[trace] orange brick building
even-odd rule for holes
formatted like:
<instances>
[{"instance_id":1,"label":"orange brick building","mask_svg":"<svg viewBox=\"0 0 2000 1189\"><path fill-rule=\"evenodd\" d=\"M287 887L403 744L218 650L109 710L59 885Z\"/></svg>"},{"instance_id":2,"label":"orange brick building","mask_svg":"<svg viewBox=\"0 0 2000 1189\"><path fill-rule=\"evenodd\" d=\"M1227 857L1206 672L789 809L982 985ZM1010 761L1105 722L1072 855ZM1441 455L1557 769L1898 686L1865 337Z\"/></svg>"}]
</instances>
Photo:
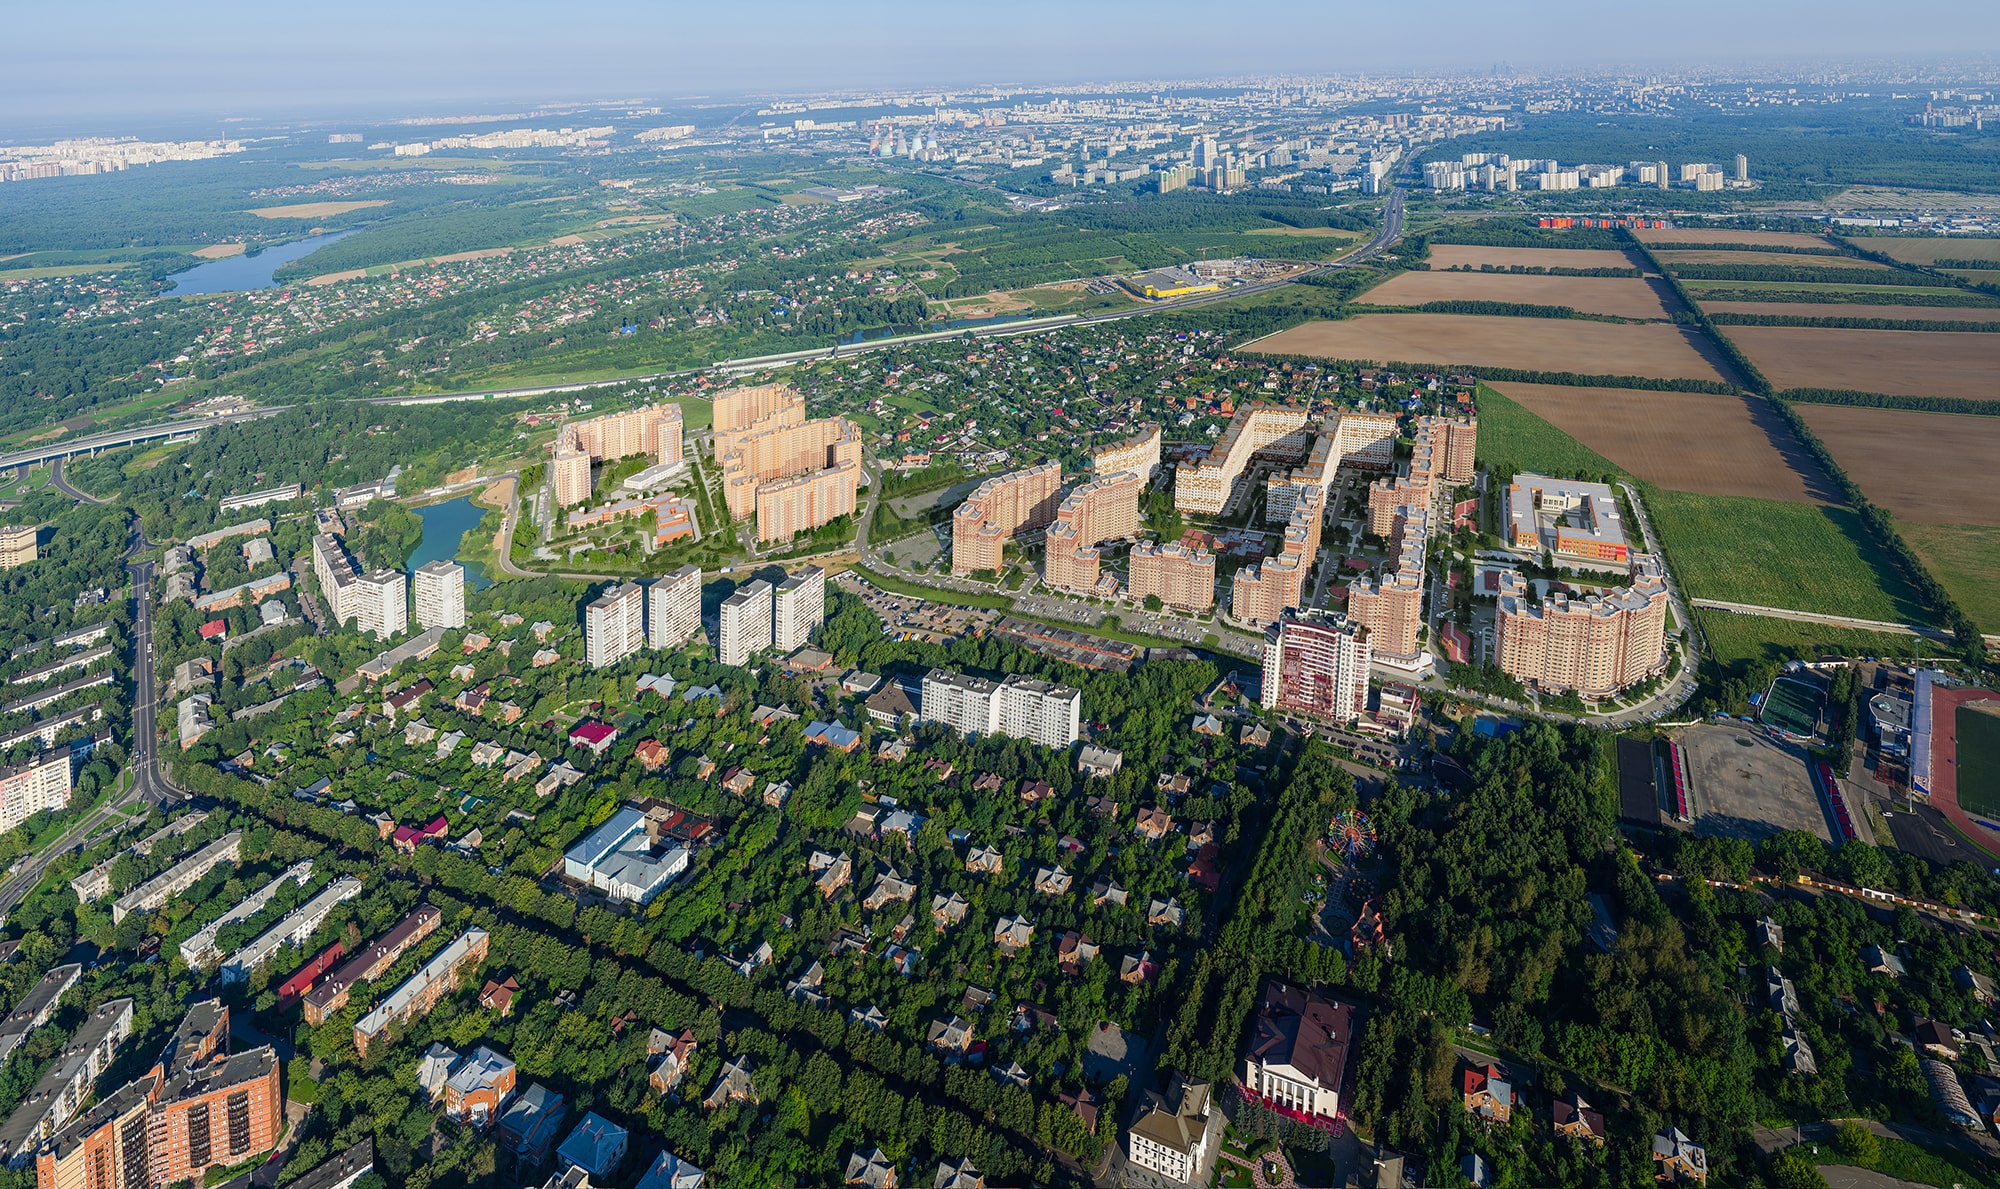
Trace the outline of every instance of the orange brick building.
<instances>
[{"instance_id":1,"label":"orange brick building","mask_svg":"<svg viewBox=\"0 0 2000 1189\"><path fill-rule=\"evenodd\" d=\"M1146 543L1135 546L1129 556L1129 584L1131 597L1141 600L1155 595L1168 607L1187 612L1205 612L1214 606L1215 558L1207 549L1192 549L1181 543L1175 542L1162 545Z\"/></svg>"},{"instance_id":2,"label":"orange brick building","mask_svg":"<svg viewBox=\"0 0 2000 1189\"><path fill-rule=\"evenodd\" d=\"M986 480L954 511L952 573L963 576L980 570L998 571L1006 543L1019 533L1044 528L1056 517L1062 475L1060 463L1050 463Z\"/></svg>"},{"instance_id":3,"label":"orange brick building","mask_svg":"<svg viewBox=\"0 0 2000 1189\"><path fill-rule=\"evenodd\" d=\"M1044 580L1053 587L1082 591L1094 590L1100 577L1100 542L1133 537L1139 530L1139 498L1144 485L1138 473L1127 471L1114 473L1076 487L1058 505L1055 521L1048 525L1045 535Z\"/></svg>"},{"instance_id":4,"label":"orange brick building","mask_svg":"<svg viewBox=\"0 0 2000 1189\"><path fill-rule=\"evenodd\" d=\"M1588 699L1610 696L1663 670L1665 663L1665 623L1668 598L1663 573L1655 559L1640 554L1633 559L1631 585L1605 594L1574 597L1557 592L1538 605L1530 602L1526 581L1511 570L1500 575L1496 648L1499 666L1507 673L1548 693L1575 692Z\"/></svg>"},{"instance_id":5,"label":"orange brick building","mask_svg":"<svg viewBox=\"0 0 2000 1189\"><path fill-rule=\"evenodd\" d=\"M859 427L842 417L807 420L803 396L785 385L766 385L732 389L717 396L713 408L715 457L723 473L725 502L732 517L757 516L760 541L778 541L856 511L856 495L862 479L862 445Z\"/></svg>"}]
</instances>

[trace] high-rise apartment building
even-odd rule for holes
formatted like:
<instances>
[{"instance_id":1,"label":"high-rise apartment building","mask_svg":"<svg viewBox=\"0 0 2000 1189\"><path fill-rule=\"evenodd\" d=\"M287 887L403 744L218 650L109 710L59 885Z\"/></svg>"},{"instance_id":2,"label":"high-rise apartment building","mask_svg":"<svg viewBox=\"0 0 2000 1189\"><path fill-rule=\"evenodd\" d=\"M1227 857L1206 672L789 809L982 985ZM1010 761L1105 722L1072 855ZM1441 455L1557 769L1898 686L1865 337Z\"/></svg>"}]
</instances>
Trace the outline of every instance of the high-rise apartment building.
<instances>
[{"instance_id":1,"label":"high-rise apartment building","mask_svg":"<svg viewBox=\"0 0 2000 1189\"><path fill-rule=\"evenodd\" d=\"M1318 489L1308 486L1297 491L1297 504L1286 527L1281 554L1237 572L1232 591L1231 614L1236 619L1258 627L1277 621L1287 609L1302 605L1306 576L1316 558L1321 537L1324 497Z\"/></svg>"},{"instance_id":2,"label":"high-rise apartment building","mask_svg":"<svg viewBox=\"0 0 2000 1189\"><path fill-rule=\"evenodd\" d=\"M355 600L357 574L353 563L339 539L326 532L314 536L312 545L314 572L322 597L326 600L328 613L336 623L345 623L356 615Z\"/></svg>"},{"instance_id":3,"label":"high-rise apartment building","mask_svg":"<svg viewBox=\"0 0 2000 1189\"><path fill-rule=\"evenodd\" d=\"M466 622L464 593L465 581L465 568L454 562L440 559L425 564L414 571L413 595L417 622L423 628L463 628Z\"/></svg>"},{"instance_id":4,"label":"high-rise apartment building","mask_svg":"<svg viewBox=\"0 0 2000 1189\"><path fill-rule=\"evenodd\" d=\"M72 791L72 766L70 748L65 746L37 753L18 766L0 768L0 831L13 830L34 814L43 810L60 810L66 808Z\"/></svg>"},{"instance_id":5,"label":"high-rise apartment building","mask_svg":"<svg viewBox=\"0 0 2000 1189\"><path fill-rule=\"evenodd\" d=\"M1369 629L1372 653L1385 659L1412 660L1419 654L1428 523L1428 515L1421 509L1406 509L1411 515L1399 519L1396 534L1397 558L1379 577L1360 576L1348 585L1347 616Z\"/></svg>"},{"instance_id":6,"label":"high-rise apartment building","mask_svg":"<svg viewBox=\"0 0 2000 1189\"><path fill-rule=\"evenodd\" d=\"M1514 571L1501 573L1495 644L1499 668L1517 679L1550 693L1574 692L1588 699L1605 698L1661 672L1665 664L1665 625L1668 597L1662 568L1655 558L1642 554L1632 558L1631 585L1608 593L1578 597L1556 592L1538 605L1531 603L1528 584Z\"/></svg>"},{"instance_id":7,"label":"high-rise apartment building","mask_svg":"<svg viewBox=\"0 0 2000 1189\"><path fill-rule=\"evenodd\" d=\"M837 465L758 485L755 490L755 510L760 541L784 541L799 533L827 524L841 516L851 516L857 511L861 470L857 462L843 461Z\"/></svg>"},{"instance_id":8,"label":"high-rise apartment building","mask_svg":"<svg viewBox=\"0 0 2000 1189\"><path fill-rule=\"evenodd\" d=\"M1178 542L1163 544L1144 543L1134 546L1129 555L1129 595L1140 601L1155 595L1167 607L1186 612L1205 612L1214 606L1215 558L1208 550L1189 547Z\"/></svg>"},{"instance_id":9,"label":"high-rise apartment building","mask_svg":"<svg viewBox=\"0 0 2000 1189\"><path fill-rule=\"evenodd\" d=\"M808 421L802 396L785 385L734 388L717 396L713 410L713 444L723 476L725 502L732 517L757 516L760 541L780 541L856 511L856 493L862 479L860 429L842 416Z\"/></svg>"},{"instance_id":10,"label":"high-rise apartment building","mask_svg":"<svg viewBox=\"0 0 2000 1189\"><path fill-rule=\"evenodd\" d=\"M1178 466L1175 479L1175 508L1185 512L1213 515L1222 514L1247 468L1251 456L1265 450L1285 453L1301 461L1307 453L1306 428L1309 418L1306 410L1270 405L1251 405L1240 408L1204 459Z\"/></svg>"},{"instance_id":11,"label":"high-rise apartment building","mask_svg":"<svg viewBox=\"0 0 2000 1189\"><path fill-rule=\"evenodd\" d=\"M402 633L408 629L408 609L407 576L403 571L383 569L357 578L352 585L357 630L373 633L379 639L387 639Z\"/></svg>"},{"instance_id":12,"label":"high-rise apartment building","mask_svg":"<svg viewBox=\"0 0 2000 1189\"><path fill-rule=\"evenodd\" d=\"M740 666L772 644L774 590L770 583L760 579L739 588L721 603L719 619L719 659L722 664Z\"/></svg>"},{"instance_id":13,"label":"high-rise apartment building","mask_svg":"<svg viewBox=\"0 0 2000 1189\"><path fill-rule=\"evenodd\" d=\"M1431 443L1439 454L1437 472L1445 481L1455 485L1469 484L1476 473L1477 419L1472 417L1452 418L1428 416L1417 419L1416 432L1418 444Z\"/></svg>"},{"instance_id":14,"label":"high-rise apartment building","mask_svg":"<svg viewBox=\"0 0 2000 1189\"><path fill-rule=\"evenodd\" d=\"M551 479L556 507L568 507L588 502L593 492L591 458L588 450L576 439L572 427L566 426L559 434L551 463Z\"/></svg>"},{"instance_id":15,"label":"high-rise apartment building","mask_svg":"<svg viewBox=\"0 0 2000 1189\"><path fill-rule=\"evenodd\" d=\"M773 645L780 652L789 653L805 646L812 632L823 623L825 614L825 573L819 566L813 566L788 576L776 586L773 599Z\"/></svg>"},{"instance_id":16,"label":"high-rise apartment building","mask_svg":"<svg viewBox=\"0 0 2000 1189\"><path fill-rule=\"evenodd\" d=\"M1044 579L1051 587L1081 591L1094 591L1099 579L1100 559L1099 542L1135 536L1139 527L1139 499L1144 484L1136 472L1124 471L1106 475L1073 489L1058 505L1055 520L1046 527Z\"/></svg>"},{"instance_id":17,"label":"high-rise apartment building","mask_svg":"<svg viewBox=\"0 0 2000 1189\"><path fill-rule=\"evenodd\" d=\"M1018 534L1043 528L1054 519L1059 501L1062 474L1060 463L1050 463L986 480L954 511L952 572L960 576L982 570L999 571L1006 543Z\"/></svg>"},{"instance_id":18,"label":"high-rise apartment building","mask_svg":"<svg viewBox=\"0 0 2000 1189\"><path fill-rule=\"evenodd\" d=\"M1047 747L1067 748L1080 737L1081 691L1016 675L997 683L975 676L935 669L926 674L923 682L920 712L921 721L945 724L961 735L1002 735L1029 740Z\"/></svg>"},{"instance_id":19,"label":"high-rise apartment building","mask_svg":"<svg viewBox=\"0 0 2000 1189\"><path fill-rule=\"evenodd\" d=\"M701 569L692 565L686 565L657 579L647 588L646 625L648 646L655 649L673 649L693 638L701 629Z\"/></svg>"},{"instance_id":20,"label":"high-rise apartment building","mask_svg":"<svg viewBox=\"0 0 2000 1189\"><path fill-rule=\"evenodd\" d=\"M1267 630L1266 637L1261 704L1267 709L1276 709L1337 723L1351 722L1365 713L1371 652L1367 628L1344 617L1316 610L1289 613Z\"/></svg>"},{"instance_id":21,"label":"high-rise apartment building","mask_svg":"<svg viewBox=\"0 0 2000 1189\"><path fill-rule=\"evenodd\" d=\"M1746 183L1750 180L1747 157L1743 154L1737 154L1734 159L1735 180L1740 183Z\"/></svg>"},{"instance_id":22,"label":"high-rise apartment building","mask_svg":"<svg viewBox=\"0 0 2000 1189\"><path fill-rule=\"evenodd\" d=\"M645 642L644 622L645 589L634 582L624 582L607 590L586 606L584 614L586 661L593 668L609 667L638 652Z\"/></svg>"},{"instance_id":23,"label":"high-rise apartment building","mask_svg":"<svg viewBox=\"0 0 2000 1189\"><path fill-rule=\"evenodd\" d=\"M641 453L653 456L656 465L681 461L684 435L682 410L678 404L656 404L637 409L608 414L571 424L567 427L580 447L588 453L592 462L613 461Z\"/></svg>"},{"instance_id":24,"label":"high-rise apartment building","mask_svg":"<svg viewBox=\"0 0 2000 1189\"><path fill-rule=\"evenodd\" d=\"M1151 483L1161 465L1162 449L1162 428L1158 422L1141 422L1134 434L1118 442L1097 448L1093 454L1093 475L1103 477L1125 471L1136 473L1143 483Z\"/></svg>"},{"instance_id":25,"label":"high-rise apartment building","mask_svg":"<svg viewBox=\"0 0 2000 1189\"><path fill-rule=\"evenodd\" d=\"M39 526L28 525L24 526L0 526L0 569L10 569L36 560L38 553L38 540Z\"/></svg>"}]
</instances>

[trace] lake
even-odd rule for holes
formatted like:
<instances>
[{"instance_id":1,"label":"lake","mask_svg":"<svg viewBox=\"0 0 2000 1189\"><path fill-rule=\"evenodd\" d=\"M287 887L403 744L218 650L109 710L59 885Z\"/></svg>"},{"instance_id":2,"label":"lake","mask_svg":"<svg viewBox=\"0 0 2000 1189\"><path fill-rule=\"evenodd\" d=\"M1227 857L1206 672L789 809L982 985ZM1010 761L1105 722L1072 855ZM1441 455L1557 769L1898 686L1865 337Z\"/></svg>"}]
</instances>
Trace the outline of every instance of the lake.
<instances>
[{"instance_id":1,"label":"lake","mask_svg":"<svg viewBox=\"0 0 2000 1189\"><path fill-rule=\"evenodd\" d=\"M320 247L353 234L351 230L313 236L265 249L253 255L248 254L209 261L174 275L169 294L177 296L214 294L277 287L272 274L283 265L308 255Z\"/></svg>"},{"instance_id":2,"label":"lake","mask_svg":"<svg viewBox=\"0 0 2000 1189\"><path fill-rule=\"evenodd\" d=\"M434 560L456 561L463 535L477 527L485 513L465 496L453 500L415 509L423 524L422 540L408 563L412 571ZM475 590L483 589L492 584L480 565L463 563L467 572L466 584Z\"/></svg>"}]
</instances>

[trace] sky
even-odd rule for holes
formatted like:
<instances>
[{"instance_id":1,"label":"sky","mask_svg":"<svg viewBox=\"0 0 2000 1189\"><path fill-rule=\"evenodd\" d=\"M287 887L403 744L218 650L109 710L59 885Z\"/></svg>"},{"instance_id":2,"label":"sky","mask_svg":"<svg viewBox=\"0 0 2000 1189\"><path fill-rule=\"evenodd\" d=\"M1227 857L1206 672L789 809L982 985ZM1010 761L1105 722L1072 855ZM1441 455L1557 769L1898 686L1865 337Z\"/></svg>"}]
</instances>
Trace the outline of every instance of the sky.
<instances>
[{"instance_id":1,"label":"sky","mask_svg":"<svg viewBox=\"0 0 2000 1189\"><path fill-rule=\"evenodd\" d=\"M1022 0L976 4L898 0L640 0L528 3L523 0L353 0L313 5L233 0L5 0L0 17L15 50L0 80L0 140L14 140L27 128L201 115L258 119L344 111L446 112L477 102L791 93L857 86L914 86L1204 78L1256 72L1338 74L1491 68L1498 63L1543 70L1624 64L1719 65L1777 57L1953 55L2000 48L2000 4L1990 0L1930 0L1918 21L1872 0L1681 0L1671 5L1556 6L1503 0L1233 0Z\"/></svg>"}]
</instances>

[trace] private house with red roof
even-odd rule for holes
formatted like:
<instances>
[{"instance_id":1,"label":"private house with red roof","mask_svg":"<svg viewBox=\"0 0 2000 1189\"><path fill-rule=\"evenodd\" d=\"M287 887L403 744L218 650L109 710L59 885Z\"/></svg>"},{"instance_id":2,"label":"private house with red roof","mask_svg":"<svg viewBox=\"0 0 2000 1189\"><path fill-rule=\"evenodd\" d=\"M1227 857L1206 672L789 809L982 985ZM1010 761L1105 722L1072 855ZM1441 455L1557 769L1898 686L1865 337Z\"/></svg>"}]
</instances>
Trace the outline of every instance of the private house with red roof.
<instances>
[{"instance_id":1,"label":"private house with red roof","mask_svg":"<svg viewBox=\"0 0 2000 1189\"><path fill-rule=\"evenodd\" d=\"M1352 1042L1354 1010L1350 1005L1331 1001L1285 983L1273 981L1264 985L1244 1066L1243 1089L1283 1117L1330 1131L1341 1114L1344 1073Z\"/></svg>"},{"instance_id":2,"label":"private house with red roof","mask_svg":"<svg viewBox=\"0 0 2000 1189\"><path fill-rule=\"evenodd\" d=\"M424 827L398 826L391 836L392 844L399 853L413 854L418 846L426 842L442 842L448 835L448 820L442 815Z\"/></svg>"},{"instance_id":3,"label":"private house with red roof","mask_svg":"<svg viewBox=\"0 0 2000 1189\"><path fill-rule=\"evenodd\" d=\"M647 739L640 742L635 749L635 757L647 771L657 771L665 766L670 760L671 750L656 739Z\"/></svg>"},{"instance_id":4,"label":"private house with red roof","mask_svg":"<svg viewBox=\"0 0 2000 1189\"><path fill-rule=\"evenodd\" d=\"M204 623L198 630L198 634L202 640L207 641L226 639L227 633L227 623L223 620L217 619Z\"/></svg>"},{"instance_id":5,"label":"private house with red roof","mask_svg":"<svg viewBox=\"0 0 2000 1189\"><path fill-rule=\"evenodd\" d=\"M1462 1100L1465 1111L1490 1123L1506 1124L1510 1119L1513 1102L1513 1090L1510 1082L1499 1067L1490 1064L1483 1067L1469 1068L1462 1074Z\"/></svg>"},{"instance_id":6,"label":"private house with red roof","mask_svg":"<svg viewBox=\"0 0 2000 1189\"><path fill-rule=\"evenodd\" d=\"M1219 846L1212 842L1201 847L1188 870L1189 878L1199 886L1210 892L1217 890L1220 881L1221 867Z\"/></svg>"},{"instance_id":7,"label":"private house with red roof","mask_svg":"<svg viewBox=\"0 0 2000 1189\"><path fill-rule=\"evenodd\" d=\"M571 746L581 747L600 757L618 738L618 731L608 724L592 720L584 720L571 729L568 735L568 741Z\"/></svg>"}]
</instances>

